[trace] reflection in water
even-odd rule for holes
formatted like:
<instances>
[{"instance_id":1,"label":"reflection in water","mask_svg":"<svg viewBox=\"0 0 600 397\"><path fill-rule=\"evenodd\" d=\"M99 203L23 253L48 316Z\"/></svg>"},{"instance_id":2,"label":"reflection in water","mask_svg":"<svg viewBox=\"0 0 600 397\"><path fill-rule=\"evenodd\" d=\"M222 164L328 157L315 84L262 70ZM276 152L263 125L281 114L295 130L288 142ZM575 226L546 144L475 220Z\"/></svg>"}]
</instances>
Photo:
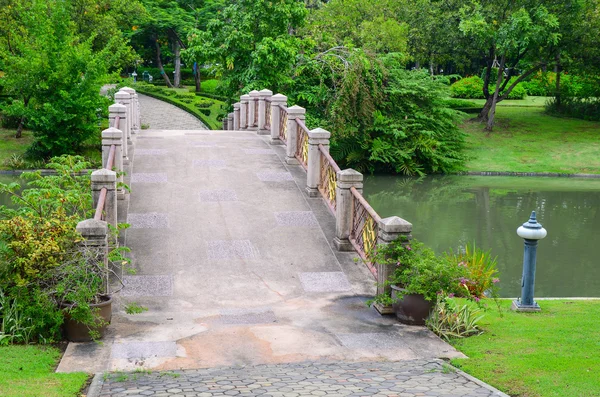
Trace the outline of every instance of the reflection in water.
<instances>
[{"instance_id":1,"label":"reflection in water","mask_svg":"<svg viewBox=\"0 0 600 397\"><path fill-rule=\"evenodd\" d=\"M0 183L8 184L13 182L17 182L22 183L21 179L17 176L9 175L1 175L0 173ZM0 206L3 205L10 206L8 207L13 207L14 205L11 200L9 196L4 194L0 194Z\"/></svg>"},{"instance_id":2,"label":"reflection in water","mask_svg":"<svg viewBox=\"0 0 600 397\"><path fill-rule=\"evenodd\" d=\"M397 215L413 223L413 235L440 253L472 241L485 250L491 249L493 255L497 255L501 279L500 287L502 297L515 297L520 295L520 285L523 255L523 240L516 235L516 229L528 219L532 210L536 210L538 219L548 231L548 236L539 243L536 278L535 297L571 297L575 296L600 297L600 180L581 180L557 178L481 177L461 176L429 177L420 179L386 176L372 176L366 178L364 190L366 198L382 217Z\"/></svg>"}]
</instances>

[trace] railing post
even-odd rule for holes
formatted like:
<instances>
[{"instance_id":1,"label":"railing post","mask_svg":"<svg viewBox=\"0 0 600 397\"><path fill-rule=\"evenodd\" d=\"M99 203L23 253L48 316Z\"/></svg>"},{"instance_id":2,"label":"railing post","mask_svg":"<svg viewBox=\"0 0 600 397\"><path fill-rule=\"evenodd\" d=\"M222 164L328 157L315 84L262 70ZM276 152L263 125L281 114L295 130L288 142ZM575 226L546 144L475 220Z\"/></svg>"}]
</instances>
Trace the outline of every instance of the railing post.
<instances>
[{"instance_id":1,"label":"railing post","mask_svg":"<svg viewBox=\"0 0 600 397\"><path fill-rule=\"evenodd\" d=\"M124 139L126 139L127 144L131 145L132 110L132 103L131 94L124 89L128 87L125 87L115 94L115 102L126 106L126 119L124 125L119 127L124 133Z\"/></svg>"},{"instance_id":2,"label":"railing post","mask_svg":"<svg viewBox=\"0 0 600 397\"><path fill-rule=\"evenodd\" d=\"M359 172L353 169L347 169L337 172L336 197L336 212L335 216L336 222L336 235L333 242L338 251L352 251L355 249L349 239L352 227L353 197L350 188L353 187L361 192L363 187L363 175Z\"/></svg>"},{"instance_id":3,"label":"railing post","mask_svg":"<svg viewBox=\"0 0 600 397\"><path fill-rule=\"evenodd\" d=\"M320 128L312 129L308 134L308 143L307 176L307 182L306 191L309 197L315 197L319 195L318 185L320 181L321 163L321 153L319 149L320 144L328 149L329 146L330 132Z\"/></svg>"},{"instance_id":4,"label":"railing post","mask_svg":"<svg viewBox=\"0 0 600 397\"><path fill-rule=\"evenodd\" d=\"M115 155L113 169L110 171L114 171L118 174L116 182L122 184L123 180L123 158L122 154L123 142L123 132L120 130L112 127L102 131L102 163L104 168L107 168L107 163L111 146L115 144ZM117 199L125 199L125 191L122 186L117 189Z\"/></svg>"},{"instance_id":5,"label":"railing post","mask_svg":"<svg viewBox=\"0 0 600 397\"><path fill-rule=\"evenodd\" d=\"M287 122L287 131L286 154L286 163L289 164L299 164L299 163L295 156L297 148L297 133L298 125L295 119L305 120L305 109L301 107L297 106L293 106L286 109L288 117Z\"/></svg>"},{"instance_id":6,"label":"railing post","mask_svg":"<svg viewBox=\"0 0 600 397\"><path fill-rule=\"evenodd\" d=\"M248 121L247 126L248 124L248 130L257 131L259 127L255 121L255 114L257 107L260 94L258 90L254 90L249 93L250 99L248 109Z\"/></svg>"},{"instance_id":7,"label":"railing post","mask_svg":"<svg viewBox=\"0 0 600 397\"><path fill-rule=\"evenodd\" d=\"M232 112L228 114L227 120L228 130L234 130L234 113Z\"/></svg>"},{"instance_id":8,"label":"railing post","mask_svg":"<svg viewBox=\"0 0 600 397\"><path fill-rule=\"evenodd\" d=\"M103 188L107 188L107 193L104 207L105 219L106 222L116 228L117 226L117 204L116 183L117 179L116 172L104 168L91 173L91 180L93 203L93 208L97 208L100 193Z\"/></svg>"},{"instance_id":9,"label":"railing post","mask_svg":"<svg viewBox=\"0 0 600 397\"><path fill-rule=\"evenodd\" d=\"M385 245L390 243L404 236L403 244L407 245L412 237L412 224L405 220L396 216L381 219L378 224L378 237L377 241L378 245ZM393 272L395 266L391 265L376 263L375 265L377 269L377 294L390 293L390 287L385 285L385 282ZM380 314L392 314L393 310L392 307L376 303L374 306Z\"/></svg>"},{"instance_id":10,"label":"railing post","mask_svg":"<svg viewBox=\"0 0 600 397\"><path fill-rule=\"evenodd\" d=\"M122 148L122 164L129 164L128 152L127 148L126 139L126 130L125 130L127 123L127 110L125 105L119 104L114 104L109 107L109 125L114 126L116 116L119 116L120 120L119 127L118 129L122 132L123 143Z\"/></svg>"},{"instance_id":11,"label":"railing post","mask_svg":"<svg viewBox=\"0 0 600 397\"><path fill-rule=\"evenodd\" d=\"M279 132L280 125L280 109L279 105L287 106L287 96L281 94L277 94L271 97L271 135L270 144L279 145L284 143L279 139L280 131Z\"/></svg>"},{"instance_id":12,"label":"railing post","mask_svg":"<svg viewBox=\"0 0 600 397\"><path fill-rule=\"evenodd\" d=\"M124 87L120 90L130 93L130 123L129 122L130 128L130 134L136 134L139 129L138 119L137 96L135 89L128 87ZM129 136L128 142L131 141L131 136Z\"/></svg>"},{"instance_id":13,"label":"railing post","mask_svg":"<svg viewBox=\"0 0 600 397\"><path fill-rule=\"evenodd\" d=\"M223 115L222 124L222 129L226 131L227 129L228 131L228 117L226 114L224 117Z\"/></svg>"},{"instance_id":14,"label":"railing post","mask_svg":"<svg viewBox=\"0 0 600 397\"><path fill-rule=\"evenodd\" d=\"M238 102L233 105L234 109L233 116L234 114L233 121L233 129L237 131L241 130L240 129L240 102Z\"/></svg>"},{"instance_id":15,"label":"railing post","mask_svg":"<svg viewBox=\"0 0 600 397\"><path fill-rule=\"evenodd\" d=\"M100 258L99 258L103 264L107 272L106 283L105 287L106 289L105 293L109 293L108 276L108 229L107 222L101 220L87 219L78 223L75 230L82 235L83 239L79 244L80 246L98 251Z\"/></svg>"},{"instance_id":16,"label":"railing post","mask_svg":"<svg viewBox=\"0 0 600 397\"><path fill-rule=\"evenodd\" d=\"M273 94L272 90L264 89L259 92L260 96L258 101L258 135L266 135L271 132L265 128L266 120L266 111L267 101Z\"/></svg>"},{"instance_id":17,"label":"railing post","mask_svg":"<svg viewBox=\"0 0 600 397\"><path fill-rule=\"evenodd\" d=\"M246 94L247 95L242 95L240 98L240 130L244 130L248 129L248 122L249 104L250 96Z\"/></svg>"}]
</instances>

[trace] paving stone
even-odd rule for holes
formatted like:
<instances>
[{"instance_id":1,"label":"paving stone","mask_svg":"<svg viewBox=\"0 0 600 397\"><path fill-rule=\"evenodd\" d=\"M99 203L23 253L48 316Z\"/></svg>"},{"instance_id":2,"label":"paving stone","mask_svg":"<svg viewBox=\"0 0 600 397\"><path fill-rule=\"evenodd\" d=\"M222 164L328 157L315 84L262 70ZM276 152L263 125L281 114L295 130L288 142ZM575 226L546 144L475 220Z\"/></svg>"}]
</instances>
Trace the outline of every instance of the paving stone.
<instances>
[{"instance_id":1,"label":"paving stone","mask_svg":"<svg viewBox=\"0 0 600 397\"><path fill-rule=\"evenodd\" d=\"M248 240L214 240L210 241L207 241L207 251L209 259L253 259L259 256L257 248Z\"/></svg>"},{"instance_id":2,"label":"paving stone","mask_svg":"<svg viewBox=\"0 0 600 397\"><path fill-rule=\"evenodd\" d=\"M168 218L167 214L161 213L129 213L126 221L130 224L130 229L145 229L168 228Z\"/></svg>"},{"instance_id":3,"label":"paving stone","mask_svg":"<svg viewBox=\"0 0 600 397\"><path fill-rule=\"evenodd\" d=\"M172 277L169 275L134 275L132 276L123 276L122 279L124 286L120 293L121 296L173 296L173 286Z\"/></svg>"},{"instance_id":4,"label":"paving stone","mask_svg":"<svg viewBox=\"0 0 600 397\"><path fill-rule=\"evenodd\" d=\"M168 178L166 173L133 173L131 176L131 183L168 183Z\"/></svg>"},{"instance_id":5,"label":"paving stone","mask_svg":"<svg viewBox=\"0 0 600 397\"><path fill-rule=\"evenodd\" d=\"M264 324L275 323L277 320L274 313L270 311L258 312L252 312L229 314L221 314L216 322L223 324L229 324L233 325L244 324ZM248 382L240 382L240 384L245 384Z\"/></svg>"},{"instance_id":6,"label":"paving stone","mask_svg":"<svg viewBox=\"0 0 600 397\"><path fill-rule=\"evenodd\" d=\"M135 156L164 156L168 154L168 151L164 149L146 149L138 148L140 149L135 149Z\"/></svg>"},{"instance_id":7,"label":"paving stone","mask_svg":"<svg viewBox=\"0 0 600 397\"><path fill-rule=\"evenodd\" d=\"M290 172L280 172L264 171L261 172L257 172L256 174L259 179L264 182L276 182L289 181L293 181L293 178Z\"/></svg>"},{"instance_id":8,"label":"paving stone","mask_svg":"<svg viewBox=\"0 0 600 397\"><path fill-rule=\"evenodd\" d=\"M276 153L274 150L270 149L243 149L243 150L245 154L254 155L276 155Z\"/></svg>"},{"instance_id":9,"label":"paving stone","mask_svg":"<svg viewBox=\"0 0 600 397\"><path fill-rule=\"evenodd\" d=\"M219 190L202 190L199 192L200 202L218 202L233 201L237 201L238 199L236 192L234 190L223 189Z\"/></svg>"},{"instance_id":10,"label":"paving stone","mask_svg":"<svg viewBox=\"0 0 600 397\"><path fill-rule=\"evenodd\" d=\"M177 346L175 341L167 341L163 342L132 342L114 343L112 346L112 358L135 359L144 359L154 357L172 357L176 356ZM139 375L140 379L144 375Z\"/></svg>"},{"instance_id":11,"label":"paving stone","mask_svg":"<svg viewBox=\"0 0 600 397\"><path fill-rule=\"evenodd\" d=\"M275 215L277 223L280 226L309 227L318 227L319 225L312 211L290 211L288 212L276 212Z\"/></svg>"},{"instance_id":12,"label":"paving stone","mask_svg":"<svg viewBox=\"0 0 600 397\"><path fill-rule=\"evenodd\" d=\"M299 273L299 278L303 288L307 292L338 292L351 290L352 288L345 275L343 272L306 272L302 273Z\"/></svg>"},{"instance_id":13,"label":"paving stone","mask_svg":"<svg viewBox=\"0 0 600 397\"><path fill-rule=\"evenodd\" d=\"M226 167L226 163L225 160L200 160L196 159L192 161L192 166L195 168L214 168L221 169Z\"/></svg>"}]
</instances>

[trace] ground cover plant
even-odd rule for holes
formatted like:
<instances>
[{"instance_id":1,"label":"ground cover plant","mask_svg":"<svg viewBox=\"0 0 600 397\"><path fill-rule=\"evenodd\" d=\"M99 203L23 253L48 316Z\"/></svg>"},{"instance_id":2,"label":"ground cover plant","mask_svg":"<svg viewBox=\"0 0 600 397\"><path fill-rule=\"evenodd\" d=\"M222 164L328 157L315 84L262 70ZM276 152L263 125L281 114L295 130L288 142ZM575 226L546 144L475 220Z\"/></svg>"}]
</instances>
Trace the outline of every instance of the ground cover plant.
<instances>
[{"instance_id":1,"label":"ground cover plant","mask_svg":"<svg viewBox=\"0 0 600 397\"><path fill-rule=\"evenodd\" d=\"M7 397L36 397L40 396L49 397L56 397L77 396L89 378L88 374L79 372L75 373L54 373L61 356L61 352L58 348L51 346L13 345L0 347L0 374L0 395Z\"/></svg>"},{"instance_id":2,"label":"ground cover plant","mask_svg":"<svg viewBox=\"0 0 600 397\"><path fill-rule=\"evenodd\" d=\"M468 158L465 168L469 171L534 172L581 173L600 174L600 142L598 138L600 123L574 119L555 117L545 114L542 107L521 107L501 106L501 102L497 109L497 121L494 134L486 134L479 123L467 122L470 116L466 115L461 128L467 135L467 145L466 154Z\"/></svg>"},{"instance_id":3,"label":"ground cover plant","mask_svg":"<svg viewBox=\"0 0 600 397\"><path fill-rule=\"evenodd\" d=\"M480 323L483 334L465 339L453 340L452 344L470 358L452 360L452 364L474 376L513 396L542 397L583 397L599 395L598 373L600 373L600 357L597 353L600 336L597 319L600 318L600 300L581 301L564 299L566 300L538 301L543 310L539 313L516 313L509 310L512 301L501 301L501 314L495 307L488 310Z\"/></svg>"},{"instance_id":4,"label":"ground cover plant","mask_svg":"<svg viewBox=\"0 0 600 397\"><path fill-rule=\"evenodd\" d=\"M11 164L15 158L19 159L23 159L26 151L33 141L33 137L32 132L26 130L22 132L22 138L15 138L16 130L14 129L10 129L0 128L0 169L4 169L19 168L17 167L12 167Z\"/></svg>"},{"instance_id":5,"label":"ground cover plant","mask_svg":"<svg viewBox=\"0 0 600 397\"><path fill-rule=\"evenodd\" d=\"M199 119L210 129L215 130L222 129L222 124L221 119L225 113L226 104L216 99L203 97L190 92L189 88L178 88L172 89L154 86L149 84L137 83L134 86L137 91L172 104L190 113Z\"/></svg>"}]
</instances>

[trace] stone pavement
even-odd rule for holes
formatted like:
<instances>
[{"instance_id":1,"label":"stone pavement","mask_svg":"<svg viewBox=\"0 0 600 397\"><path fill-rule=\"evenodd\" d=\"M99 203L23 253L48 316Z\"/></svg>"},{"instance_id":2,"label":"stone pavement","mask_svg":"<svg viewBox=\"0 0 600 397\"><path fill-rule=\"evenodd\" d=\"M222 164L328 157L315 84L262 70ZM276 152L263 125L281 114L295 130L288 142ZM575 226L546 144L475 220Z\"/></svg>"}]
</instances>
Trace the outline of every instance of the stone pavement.
<instances>
[{"instance_id":1,"label":"stone pavement","mask_svg":"<svg viewBox=\"0 0 600 397\"><path fill-rule=\"evenodd\" d=\"M175 129L184 130L204 130L208 129L202 122L195 117L173 105L145 95L139 94L139 100L141 112L141 119L142 125L146 124L153 129L160 129L171 130Z\"/></svg>"},{"instance_id":2,"label":"stone pavement","mask_svg":"<svg viewBox=\"0 0 600 397\"><path fill-rule=\"evenodd\" d=\"M174 371L151 373L112 374L98 379L95 385L96 395L104 397L147 396L195 396L199 397L222 396L269 396L273 397L322 396L389 396L405 397L428 396L453 397L474 397L505 396L504 394L470 377L438 360L412 360L396 362L324 363L314 362L244 367L230 367L196 370Z\"/></svg>"}]
</instances>

